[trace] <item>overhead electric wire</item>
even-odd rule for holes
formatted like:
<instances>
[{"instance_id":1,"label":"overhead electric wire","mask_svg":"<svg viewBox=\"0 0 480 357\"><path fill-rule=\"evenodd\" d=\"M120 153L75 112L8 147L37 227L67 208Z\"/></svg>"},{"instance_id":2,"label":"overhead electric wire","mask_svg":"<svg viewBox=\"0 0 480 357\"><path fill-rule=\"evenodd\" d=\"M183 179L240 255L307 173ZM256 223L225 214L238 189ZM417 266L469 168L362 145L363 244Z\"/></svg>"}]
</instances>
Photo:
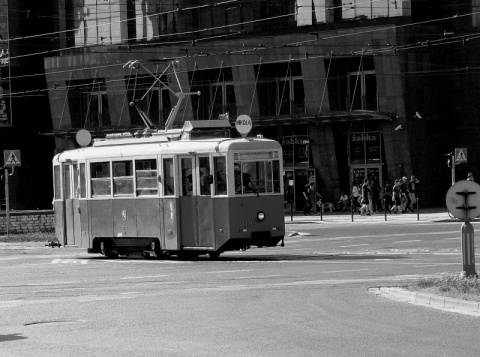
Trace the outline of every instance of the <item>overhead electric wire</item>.
<instances>
[{"instance_id":1,"label":"overhead electric wire","mask_svg":"<svg viewBox=\"0 0 480 357\"><path fill-rule=\"evenodd\" d=\"M254 47L248 50L229 51L216 54L199 54L180 56L174 58L180 59L197 56L207 55L210 56L222 55L245 54L249 51L251 52L260 50L264 50L268 48L277 48L281 47L294 46L298 47L304 44L320 40L320 38L318 39L309 40L274 46ZM429 23L451 19L458 17L457 16L448 17L439 19L435 19L402 25L395 25L387 27L372 29L365 31L355 31L351 33L341 35L341 37L352 36L365 33L377 31L382 31L390 29L394 29L400 26L414 26L421 24ZM412 49L422 47L417 44L416 48L414 43L409 45L395 46L397 51L407 49ZM369 50L368 53L374 54L379 53L392 52L392 47L388 48ZM471 38L477 38L470 35L465 35L458 39L448 43L452 43L464 40L468 40ZM109 66L116 66L119 64L112 64L108 65L104 65L95 67L89 67L87 69L101 68L105 68ZM73 70L66 70L59 72L49 72L49 74L70 72ZM462 16L471 16L479 12L470 12L472 13L461 15ZM45 51L31 55L50 53L52 51ZM41 74L30 74L25 76L44 75L43 73ZM334 36L335 37L326 37L321 39L329 39L338 38ZM25 77L23 76L17 76L15 77L9 77L12 79ZM75 46L70 49L78 49L84 48ZM440 45L443 43L432 43L429 45ZM265 19L261 19L261 21L266 21L273 18L267 18ZM320 58L325 56L315 56L314 58ZM78 70L85 70L86 68L79 68ZM238 26L244 23L240 23L234 25ZM67 49L61 49L57 51L64 51ZM160 44L152 43L152 45L158 45ZM20 57L12 57L12 59L18 58ZM284 16L290 16L291 14L287 15L281 15ZM22 93L27 94L24 90ZM236 1L228 1L232 3ZM217 28L209 28L211 30Z\"/></svg>"}]
</instances>

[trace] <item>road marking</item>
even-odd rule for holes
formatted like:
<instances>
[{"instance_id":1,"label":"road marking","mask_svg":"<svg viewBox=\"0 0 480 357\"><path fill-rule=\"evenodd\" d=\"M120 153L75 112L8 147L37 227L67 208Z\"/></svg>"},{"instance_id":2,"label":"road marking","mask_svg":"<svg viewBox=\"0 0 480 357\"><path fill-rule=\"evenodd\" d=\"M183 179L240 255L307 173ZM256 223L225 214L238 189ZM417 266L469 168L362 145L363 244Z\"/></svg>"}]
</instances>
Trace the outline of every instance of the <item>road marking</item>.
<instances>
[{"instance_id":1,"label":"road marking","mask_svg":"<svg viewBox=\"0 0 480 357\"><path fill-rule=\"evenodd\" d=\"M438 263L436 264L429 264L413 266L415 268L429 267L438 266L454 265L458 265L458 263Z\"/></svg>"},{"instance_id":2,"label":"road marking","mask_svg":"<svg viewBox=\"0 0 480 357\"><path fill-rule=\"evenodd\" d=\"M145 276L129 277L125 277L121 278L122 280L139 279L153 278L164 277L169 276L167 275L152 275L150 276Z\"/></svg>"},{"instance_id":3,"label":"road marking","mask_svg":"<svg viewBox=\"0 0 480 357\"><path fill-rule=\"evenodd\" d=\"M254 271L252 270L231 270L227 271L217 271L205 272L205 274L215 274L232 273L241 272L245 272Z\"/></svg>"},{"instance_id":4,"label":"road marking","mask_svg":"<svg viewBox=\"0 0 480 357\"><path fill-rule=\"evenodd\" d=\"M356 236L344 236L329 238L324 237L312 238L297 238L302 236L296 236L297 239L292 239L292 241L299 242L329 241L344 240L353 239L370 238L374 239L385 238L385 235L364 235L360 236L354 235ZM435 235L458 234L460 231L456 230L454 231L431 232L417 233L407 233L389 234L388 237L403 237L415 235ZM286 238L286 242L290 241L290 238L288 241Z\"/></svg>"},{"instance_id":5,"label":"road marking","mask_svg":"<svg viewBox=\"0 0 480 357\"><path fill-rule=\"evenodd\" d=\"M371 244L357 244L355 245L339 246L339 248L355 247L360 246L367 246Z\"/></svg>"},{"instance_id":6,"label":"road marking","mask_svg":"<svg viewBox=\"0 0 480 357\"><path fill-rule=\"evenodd\" d=\"M395 241L391 243L407 243L416 242L420 242L423 240L411 240L407 241Z\"/></svg>"},{"instance_id":7,"label":"road marking","mask_svg":"<svg viewBox=\"0 0 480 357\"><path fill-rule=\"evenodd\" d=\"M52 264L60 264L58 263L65 264L79 264L77 263L84 264L88 264L89 260L81 259L83 260L73 259L56 259L52 261Z\"/></svg>"},{"instance_id":8,"label":"road marking","mask_svg":"<svg viewBox=\"0 0 480 357\"><path fill-rule=\"evenodd\" d=\"M371 269L357 269L355 270L344 270L330 271L324 272L327 273L338 273L351 272L368 271Z\"/></svg>"},{"instance_id":9,"label":"road marking","mask_svg":"<svg viewBox=\"0 0 480 357\"><path fill-rule=\"evenodd\" d=\"M253 279L268 278L275 277L279 277L282 275L265 275L263 276L253 276L237 277L233 278L234 280L247 279Z\"/></svg>"},{"instance_id":10,"label":"road marking","mask_svg":"<svg viewBox=\"0 0 480 357\"><path fill-rule=\"evenodd\" d=\"M57 285L68 284L72 284L79 283L79 281L63 281L65 282L60 282L42 283L38 283L24 284L27 286L44 286Z\"/></svg>"}]
</instances>

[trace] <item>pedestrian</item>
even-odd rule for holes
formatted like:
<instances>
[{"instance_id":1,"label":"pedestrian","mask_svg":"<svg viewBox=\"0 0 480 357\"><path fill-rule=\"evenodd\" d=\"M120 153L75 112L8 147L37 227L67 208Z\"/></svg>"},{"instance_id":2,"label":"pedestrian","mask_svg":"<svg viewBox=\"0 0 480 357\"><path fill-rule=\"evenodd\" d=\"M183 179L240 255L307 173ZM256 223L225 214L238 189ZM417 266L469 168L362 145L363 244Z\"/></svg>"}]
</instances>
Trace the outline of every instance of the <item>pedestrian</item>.
<instances>
[{"instance_id":1,"label":"pedestrian","mask_svg":"<svg viewBox=\"0 0 480 357\"><path fill-rule=\"evenodd\" d=\"M389 211L392 205L392 194L393 186L390 181L391 180L387 180L385 181L384 194L384 202L385 206L384 209Z\"/></svg>"},{"instance_id":2,"label":"pedestrian","mask_svg":"<svg viewBox=\"0 0 480 357\"><path fill-rule=\"evenodd\" d=\"M304 188L302 193L303 195L303 199L304 203L303 208L304 215L310 215L311 204L310 203L310 184L307 183Z\"/></svg>"},{"instance_id":3,"label":"pedestrian","mask_svg":"<svg viewBox=\"0 0 480 357\"><path fill-rule=\"evenodd\" d=\"M318 200L321 203L322 196L317 192L316 186L314 182L310 182L309 196L310 202L310 206L311 208L315 207L315 210L318 215L320 214L320 210L322 209L321 204L318 204Z\"/></svg>"},{"instance_id":4,"label":"pedestrian","mask_svg":"<svg viewBox=\"0 0 480 357\"><path fill-rule=\"evenodd\" d=\"M475 182L473 181L475 181L474 178L473 174L470 172L469 174L468 172L467 179L469 181Z\"/></svg>"},{"instance_id":5,"label":"pedestrian","mask_svg":"<svg viewBox=\"0 0 480 357\"><path fill-rule=\"evenodd\" d=\"M361 190L356 180L354 178L352 185L352 191L351 195L352 199L352 209L355 210L355 209L360 207L361 205L360 200L361 202Z\"/></svg>"},{"instance_id":6,"label":"pedestrian","mask_svg":"<svg viewBox=\"0 0 480 357\"><path fill-rule=\"evenodd\" d=\"M401 180L397 179L394 184L392 192L392 199L393 205L390 209L391 213L396 213L400 214L402 213L401 202L402 204L401 197Z\"/></svg>"},{"instance_id":7,"label":"pedestrian","mask_svg":"<svg viewBox=\"0 0 480 357\"><path fill-rule=\"evenodd\" d=\"M338 210L346 211L347 205L348 207L348 202L349 200L347 195L342 191L341 191L339 200L337 204Z\"/></svg>"},{"instance_id":8,"label":"pedestrian","mask_svg":"<svg viewBox=\"0 0 480 357\"><path fill-rule=\"evenodd\" d=\"M372 213L370 209L371 198L371 194L369 180L365 178L361 188L362 196L361 203L362 205L360 209L360 213L362 216L367 215L371 215Z\"/></svg>"},{"instance_id":9,"label":"pedestrian","mask_svg":"<svg viewBox=\"0 0 480 357\"><path fill-rule=\"evenodd\" d=\"M380 188L375 181L376 180L372 180L370 184L371 193L372 199L371 205L372 213L378 213L379 210L381 206L380 203Z\"/></svg>"},{"instance_id":10,"label":"pedestrian","mask_svg":"<svg viewBox=\"0 0 480 357\"><path fill-rule=\"evenodd\" d=\"M421 182L413 175L412 175L410 180L408 184L408 189L410 201L410 205L409 208L412 213L414 209L414 207L416 204L416 185Z\"/></svg>"},{"instance_id":11,"label":"pedestrian","mask_svg":"<svg viewBox=\"0 0 480 357\"><path fill-rule=\"evenodd\" d=\"M401 195L401 205L402 213L406 213L406 207L408 203L409 195L408 186L408 182L407 184L408 178L405 176L404 175L400 181Z\"/></svg>"}]
</instances>

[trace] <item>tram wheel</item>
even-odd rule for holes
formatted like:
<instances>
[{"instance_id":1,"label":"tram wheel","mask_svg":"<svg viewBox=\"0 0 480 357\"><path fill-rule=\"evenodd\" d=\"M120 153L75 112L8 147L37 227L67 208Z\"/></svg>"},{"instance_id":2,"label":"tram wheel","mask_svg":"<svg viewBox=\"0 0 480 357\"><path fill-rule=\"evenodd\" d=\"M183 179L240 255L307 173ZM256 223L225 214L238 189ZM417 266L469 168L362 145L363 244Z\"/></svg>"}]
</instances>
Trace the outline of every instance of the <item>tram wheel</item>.
<instances>
[{"instance_id":1,"label":"tram wheel","mask_svg":"<svg viewBox=\"0 0 480 357\"><path fill-rule=\"evenodd\" d=\"M217 259L220 255L222 253L218 252L209 252L208 254L211 259Z\"/></svg>"},{"instance_id":2,"label":"tram wheel","mask_svg":"<svg viewBox=\"0 0 480 357\"><path fill-rule=\"evenodd\" d=\"M105 257L112 259L114 259L118 258L119 254L117 252L113 251L104 251L103 253Z\"/></svg>"}]
</instances>

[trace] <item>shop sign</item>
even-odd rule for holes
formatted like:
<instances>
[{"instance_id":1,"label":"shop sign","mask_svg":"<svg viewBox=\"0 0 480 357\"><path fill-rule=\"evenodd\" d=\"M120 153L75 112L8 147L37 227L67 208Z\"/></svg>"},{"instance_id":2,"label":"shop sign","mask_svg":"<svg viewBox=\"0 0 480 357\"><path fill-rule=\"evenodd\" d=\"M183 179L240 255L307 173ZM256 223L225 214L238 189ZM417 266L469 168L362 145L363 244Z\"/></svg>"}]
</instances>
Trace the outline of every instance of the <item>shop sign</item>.
<instances>
[{"instance_id":1,"label":"shop sign","mask_svg":"<svg viewBox=\"0 0 480 357\"><path fill-rule=\"evenodd\" d=\"M351 142L375 142L379 140L379 134L377 133L354 133L352 134L351 135Z\"/></svg>"}]
</instances>

